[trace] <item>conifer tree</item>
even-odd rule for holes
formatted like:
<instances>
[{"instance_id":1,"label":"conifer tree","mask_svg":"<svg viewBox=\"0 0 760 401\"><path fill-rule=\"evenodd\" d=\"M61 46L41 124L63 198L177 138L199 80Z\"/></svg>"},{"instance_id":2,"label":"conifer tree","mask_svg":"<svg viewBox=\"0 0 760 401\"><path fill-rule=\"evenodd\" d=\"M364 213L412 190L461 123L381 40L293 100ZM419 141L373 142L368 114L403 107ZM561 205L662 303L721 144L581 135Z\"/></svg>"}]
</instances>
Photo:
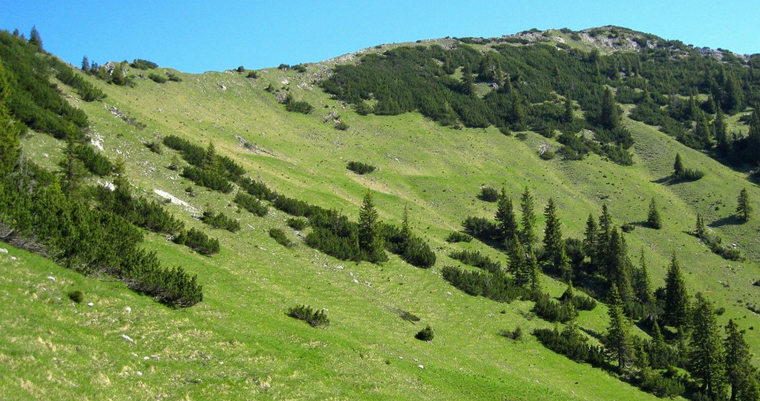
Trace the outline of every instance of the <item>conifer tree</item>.
<instances>
[{"instance_id":1,"label":"conifer tree","mask_svg":"<svg viewBox=\"0 0 760 401\"><path fill-rule=\"evenodd\" d=\"M749 195L745 187L740 192L737 202L736 214L739 219L744 222L747 222L753 209L749 199Z\"/></svg>"},{"instance_id":2,"label":"conifer tree","mask_svg":"<svg viewBox=\"0 0 760 401\"><path fill-rule=\"evenodd\" d=\"M540 274L541 274L540 268L537 262L537 259L533 251L534 250L530 250L526 256L526 260L524 265L530 282L530 289L535 293L540 292L541 288Z\"/></svg>"},{"instance_id":3,"label":"conifer tree","mask_svg":"<svg viewBox=\"0 0 760 401\"><path fill-rule=\"evenodd\" d=\"M527 256L521 243L517 239L515 235L513 235L513 240L509 241L508 256L509 254L509 263L508 268L515 278L515 283L519 286L524 286L529 283L530 278L526 273Z\"/></svg>"},{"instance_id":4,"label":"conifer tree","mask_svg":"<svg viewBox=\"0 0 760 401\"><path fill-rule=\"evenodd\" d=\"M681 177L683 174L685 169L684 168L681 158L680 153L677 153L675 158L674 165L674 171L673 175L676 177Z\"/></svg>"},{"instance_id":5,"label":"conifer tree","mask_svg":"<svg viewBox=\"0 0 760 401\"><path fill-rule=\"evenodd\" d=\"M682 333L689 321L689 298L684 280L679 263L674 252L666 276L664 321L669 325L678 329L680 335Z\"/></svg>"},{"instance_id":6,"label":"conifer tree","mask_svg":"<svg viewBox=\"0 0 760 401\"><path fill-rule=\"evenodd\" d=\"M698 212L696 219L696 223L695 234L698 238L702 239L705 237L706 233L706 229L703 218L702 218L700 214Z\"/></svg>"},{"instance_id":7,"label":"conifer tree","mask_svg":"<svg viewBox=\"0 0 760 401\"><path fill-rule=\"evenodd\" d=\"M602 269L602 273L608 280L608 282L617 287L619 296L625 304L629 304L633 299L634 295L631 282L630 265L627 253L627 247L622 237L619 233L616 228L613 228L610 234Z\"/></svg>"},{"instance_id":8,"label":"conifer tree","mask_svg":"<svg viewBox=\"0 0 760 401\"><path fill-rule=\"evenodd\" d=\"M42 42L41 37L38 31L34 25L30 33L29 43L39 48L40 49L42 49Z\"/></svg>"},{"instance_id":9,"label":"conifer tree","mask_svg":"<svg viewBox=\"0 0 760 401\"><path fill-rule=\"evenodd\" d=\"M617 286L614 283L609 293L609 304L608 314L610 322L603 340L606 353L616 360L620 371L624 371L629 363L632 359L634 351L631 335L631 323L623 311L623 302L619 294Z\"/></svg>"},{"instance_id":10,"label":"conifer tree","mask_svg":"<svg viewBox=\"0 0 760 401\"><path fill-rule=\"evenodd\" d=\"M84 56L82 60L81 69L81 70L85 72L89 72L90 68L90 63L87 57L88 56Z\"/></svg>"},{"instance_id":11,"label":"conifer tree","mask_svg":"<svg viewBox=\"0 0 760 401\"><path fill-rule=\"evenodd\" d=\"M650 365L656 369L663 369L668 367L666 356L668 352L664 337L661 332L658 322L655 320L652 327L651 334L652 338L650 348Z\"/></svg>"},{"instance_id":12,"label":"conifer tree","mask_svg":"<svg viewBox=\"0 0 760 401\"><path fill-rule=\"evenodd\" d=\"M697 299L692 320L693 324L690 344L691 350L689 354L690 364L689 369L692 377L700 381L702 391L708 393L714 400L716 395L721 394L725 378L725 358L723 346L715 313L711 302L697 293Z\"/></svg>"},{"instance_id":13,"label":"conifer tree","mask_svg":"<svg viewBox=\"0 0 760 401\"><path fill-rule=\"evenodd\" d=\"M366 255L366 259L373 263L383 262L387 260L387 256L383 249L384 245L382 235L380 231L381 227L370 190L368 189L367 193L364 198L363 203L360 211L358 224L359 226L358 239L360 250Z\"/></svg>"},{"instance_id":14,"label":"conifer tree","mask_svg":"<svg viewBox=\"0 0 760 401\"><path fill-rule=\"evenodd\" d=\"M553 269L559 273L564 280L570 280L571 270L565 247L565 243L562 237L561 228L561 223L556 215L556 206L553 198L550 198L544 212L546 224L544 239L543 238L545 260L552 265Z\"/></svg>"},{"instance_id":15,"label":"conifer tree","mask_svg":"<svg viewBox=\"0 0 760 401\"><path fill-rule=\"evenodd\" d=\"M722 154L726 154L730 149L730 145L728 136L727 129L724 119L724 113L720 107L715 107L717 108L715 120L713 122L712 127L713 131L713 135L717 143L717 147L718 151Z\"/></svg>"},{"instance_id":16,"label":"conifer tree","mask_svg":"<svg viewBox=\"0 0 760 401\"><path fill-rule=\"evenodd\" d=\"M760 395L756 393L758 385L756 378L756 370L751 364L752 357L750 353L748 345L744 338L744 331L740 331L737 324L732 320L730 320L725 328L726 336L724 341L725 357L725 365L727 381L731 388L730 397L731 401L739 400L760 399L760 398L752 398Z\"/></svg>"},{"instance_id":17,"label":"conifer tree","mask_svg":"<svg viewBox=\"0 0 760 401\"><path fill-rule=\"evenodd\" d=\"M564 102L564 106L563 123L567 124L571 124L574 120L574 117L573 102L569 95L566 95L565 98Z\"/></svg>"},{"instance_id":18,"label":"conifer tree","mask_svg":"<svg viewBox=\"0 0 760 401\"><path fill-rule=\"evenodd\" d=\"M534 229L536 218L534 211L534 207L533 198L527 186L526 186L525 190L521 197L522 227L520 234L520 239L526 250L532 250L536 241L536 236Z\"/></svg>"},{"instance_id":19,"label":"conifer tree","mask_svg":"<svg viewBox=\"0 0 760 401\"><path fill-rule=\"evenodd\" d=\"M597 241L598 227L593 215L590 212L586 224L586 228L584 232L583 249L584 254L589 257L589 263L592 273L596 270L594 267L597 260L596 252L598 245Z\"/></svg>"},{"instance_id":20,"label":"conifer tree","mask_svg":"<svg viewBox=\"0 0 760 401\"><path fill-rule=\"evenodd\" d=\"M601 126L608 130L612 130L618 127L620 122L620 115L615 102L613 93L607 88L605 88L602 98L600 117L599 116Z\"/></svg>"},{"instance_id":21,"label":"conifer tree","mask_svg":"<svg viewBox=\"0 0 760 401\"><path fill-rule=\"evenodd\" d=\"M211 171L218 171L218 160L217 156L213 142L209 142L209 144L205 152L204 157L201 164L202 168Z\"/></svg>"},{"instance_id":22,"label":"conifer tree","mask_svg":"<svg viewBox=\"0 0 760 401\"><path fill-rule=\"evenodd\" d=\"M650 306L654 299L651 288L651 284L647 267L643 248L642 247L640 257L640 265L633 277L633 282L632 284L635 297L642 305Z\"/></svg>"},{"instance_id":23,"label":"conifer tree","mask_svg":"<svg viewBox=\"0 0 760 401\"><path fill-rule=\"evenodd\" d=\"M512 202L506 192L506 188L502 187L501 193L497 202L497 211L495 217L495 219L500 230L501 240L503 242L510 241L518 229Z\"/></svg>"},{"instance_id":24,"label":"conifer tree","mask_svg":"<svg viewBox=\"0 0 760 401\"><path fill-rule=\"evenodd\" d=\"M648 226L654 229L662 229L662 224L659 212L658 212L656 204L654 197L653 196L650 202L648 214L647 221Z\"/></svg>"},{"instance_id":25,"label":"conifer tree","mask_svg":"<svg viewBox=\"0 0 760 401\"><path fill-rule=\"evenodd\" d=\"M64 159L59 162L59 166L62 168L61 173L61 188L63 192L70 197L78 195L79 189L81 186L82 181L87 174L87 170L82 162L77 156L77 144L73 139L69 138L67 141L67 145L64 151Z\"/></svg>"}]
</instances>

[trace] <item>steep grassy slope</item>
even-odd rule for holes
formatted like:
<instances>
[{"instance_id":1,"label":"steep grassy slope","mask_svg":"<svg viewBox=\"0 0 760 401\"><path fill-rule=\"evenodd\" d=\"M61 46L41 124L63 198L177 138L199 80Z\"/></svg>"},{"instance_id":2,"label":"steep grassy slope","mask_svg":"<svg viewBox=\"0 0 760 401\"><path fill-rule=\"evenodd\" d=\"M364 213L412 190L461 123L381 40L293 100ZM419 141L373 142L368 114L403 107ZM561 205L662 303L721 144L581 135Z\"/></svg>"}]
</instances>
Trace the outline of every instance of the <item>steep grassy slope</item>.
<instances>
[{"instance_id":1,"label":"steep grassy slope","mask_svg":"<svg viewBox=\"0 0 760 401\"><path fill-rule=\"evenodd\" d=\"M529 133L525 141L502 135L495 128L451 130L412 113L394 117L360 116L320 91L310 78L325 75L324 66L314 65L304 73L264 70L255 81L235 72L180 74L184 82L159 84L139 78L135 87L115 87L95 81L109 96L104 102L84 103L67 91L70 100L87 112L106 155L125 158L129 180L148 196L161 189L191 204L197 211L175 205L166 206L190 226L201 227L222 241L222 253L206 258L151 234L147 246L157 251L167 265L181 265L199 277L205 288L204 302L186 310L174 311L126 290L122 284L86 278L3 244L10 254L0 254L3 333L0 348L2 386L9 398L166 399L303 399L640 399L654 398L602 372L552 353L528 335L518 343L497 335L501 329L552 327L539 319L526 319L532 303L501 304L459 292L439 277L442 266L459 264L446 256L453 249L477 249L503 262L506 258L478 243L450 245L443 240L468 215L493 217L494 206L475 199L480 185L505 186L515 201L527 185L536 198L538 215L550 196L556 200L565 235L580 237L589 212L597 216L606 203L616 224L645 221L649 199L656 197L665 225L660 231L639 227L625 237L633 257L643 246L655 287L661 285L669 258L676 251L692 291L706 293L727 311L720 319L735 318L743 328L753 328L759 317L742 306L757 301L758 218L737 226L730 219L740 188L747 187L753 200L760 199L760 191L737 173L639 123L626 120L635 136L635 166L622 167L592 156L581 162L541 161L536 152L541 145L558 146L551 140ZM229 196L196 187L197 197L188 197L183 189L192 184L166 168L174 152L152 153L142 144L171 133L205 146L211 140L220 154L230 156L276 191L356 217L366 188L372 188L382 220L398 223L408 205L412 229L429 240L439 257L433 270L415 269L394 257L382 266L337 261L301 244L292 249L283 248L267 235L269 227L281 227L296 241L283 213L273 210L263 219L237 209ZM737 244L751 260L743 264L723 261L690 235L698 211L726 241ZM35 134L24 139L26 154L52 167L59 158L61 145L46 135ZM190 216L209 207L239 218L243 229L236 234L206 228ZM332 324L323 330L285 316L286 309L299 303L327 309ZM686 165L709 173L701 181L671 185L664 182L679 151ZM317 108L311 115L288 113L265 88L288 88L296 100L306 100ZM608 321L602 305L591 312L581 312L580 324L592 333L603 333ZM375 173L359 177L345 168L350 159L377 165ZM431 344L415 340L413 335L428 323L436 330ZM64 294L73 288L85 292L85 304L72 305ZM414 325L398 317L398 308L418 315L422 320ZM746 333L756 355L760 353L760 338L753 329ZM351 127L345 132L333 129L333 112ZM558 296L564 286L545 277L545 287ZM146 127L141 129L116 116L111 106ZM237 136L255 147L246 150Z\"/></svg>"}]
</instances>

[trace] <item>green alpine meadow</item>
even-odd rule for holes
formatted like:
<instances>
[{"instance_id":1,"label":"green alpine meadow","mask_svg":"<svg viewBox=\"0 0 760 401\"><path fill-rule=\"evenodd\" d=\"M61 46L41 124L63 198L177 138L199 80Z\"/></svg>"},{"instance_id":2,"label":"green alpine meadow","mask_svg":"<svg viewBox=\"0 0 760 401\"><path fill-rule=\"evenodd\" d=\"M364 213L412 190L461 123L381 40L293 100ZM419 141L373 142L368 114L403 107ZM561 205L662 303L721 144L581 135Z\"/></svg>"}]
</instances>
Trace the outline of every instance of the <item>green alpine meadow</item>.
<instances>
[{"instance_id":1,"label":"green alpine meadow","mask_svg":"<svg viewBox=\"0 0 760 401\"><path fill-rule=\"evenodd\" d=\"M74 67L46 51L40 34L0 33L0 399L17 400L291 400L631 400L663 398L698 400L760 400L760 75L760 57L702 48L621 27L608 26L583 30L533 30L492 38L449 38L376 46L321 62L254 70L232 65L229 70L190 74L146 60L84 60Z\"/></svg>"}]
</instances>

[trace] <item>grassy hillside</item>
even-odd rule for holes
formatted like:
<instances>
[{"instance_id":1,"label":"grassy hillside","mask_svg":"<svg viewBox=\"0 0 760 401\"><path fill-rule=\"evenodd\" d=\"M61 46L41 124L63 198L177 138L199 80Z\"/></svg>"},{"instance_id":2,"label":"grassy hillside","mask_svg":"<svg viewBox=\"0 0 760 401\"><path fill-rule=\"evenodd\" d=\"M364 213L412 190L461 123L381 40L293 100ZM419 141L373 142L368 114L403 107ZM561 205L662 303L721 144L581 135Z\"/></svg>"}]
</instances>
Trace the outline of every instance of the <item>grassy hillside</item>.
<instances>
[{"instance_id":1,"label":"grassy hillside","mask_svg":"<svg viewBox=\"0 0 760 401\"><path fill-rule=\"evenodd\" d=\"M691 293L703 292L727 311L718 320L724 325L731 317L745 330L753 352L760 355L759 316L744 307L757 301L759 218L738 225L731 219L740 189L746 187L757 211L760 190L739 173L641 123L623 119L635 138L633 166L619 166L593 154L582 161L540 160L540 147L558 148L557 142L529 132L523 141L492 128L451 130L412 112L398 116L359 116L348 106L323 94L314 81L327 73L326 65L308 65L306 72L263 70L255 80L236 72L214 72L197 75L175 72L183 81L160 84L137 76L134 87L112 86L85 76L109 96L101 102L84 102L61 84L69 101L88 113L93 137L110 159L123 158L129 180L143 195L160 199L155 190L167 192L192 206L166 205L186 226L202 228L222 242L222 253L208 258L167 241L164 235L148 234L146 247L156 251L166 266L180 265L198 277L204 287L204 303L177 311L127 290L124 284L97 277L87 278L31 254L0 243L9 253L0 255L3 334L0 338L0 383L10 399L289 399L648 399L655 398L600 370L574 362L543 347L529 334L534 328L554 326L530 315L532 302L499 303L456 290L439 276L442 266L460 264L446 255L453 250L474 249L505 263L507 257L478 242L450 245L443 240L469 215L492 217L496 206L476 199L481 185L505 186L515 202L526 186L535 196L540 228L544 227L541 212L550 197L556 200L565 236L581 238L587 215L599 216L602 204L607 204L615 224L644 222L650 198L656 198L665 227L659 231L640 226L624 236L634 258L643 247L654 287L662 286L668 262L675 251L681 261ZM274 190L356 218L367 187L373 191L381 219L398 225L407 206L412 230L430 242L439 260L431 270L416 269L394 256L383 265L339 261L307 247L285 223L288 216L272 208L262 219L236 207L231 196L197 187L168 168L175 151L151 152L144 144L171 133L205 147L212 140L218 153L232 158ZM692 235L697 212L724 241L736 244L749 259L745 262L728 262L715 255ZM30 133L22 141L27 156L52 169L61 157L62 143L44 134ZM284 314L288 308L302 304L326 310L332 324L317 330ZM243 229L236 233L208 228L192 216L210 208L238 218ZM701 181L667 184L676 152L687 166L708 172ZM579 324L592 334L604 333L608 321L604 305L580 314ZM316 110L308 115L287 112L267 86L311 103ZM360 177L345 168L348 160L375 164L377 171ZM267 235L272 227L282 228L297 246L284 248ZM436 330L433 342L416 341L413 335L428 324ZM562 293L565 285L544 276L544 285L554 296ZM498 333L520 327L526 335L518 342ZM81 289L85 303L73 305L65 293ZM399 310L421 317L416 324L401 319ZM345 132L332 127L336 116L350 126ZM196 197L186 195L187 186L194 186ZM116 110L136 123L129 125Z\"/></svg>"}]
</instances>

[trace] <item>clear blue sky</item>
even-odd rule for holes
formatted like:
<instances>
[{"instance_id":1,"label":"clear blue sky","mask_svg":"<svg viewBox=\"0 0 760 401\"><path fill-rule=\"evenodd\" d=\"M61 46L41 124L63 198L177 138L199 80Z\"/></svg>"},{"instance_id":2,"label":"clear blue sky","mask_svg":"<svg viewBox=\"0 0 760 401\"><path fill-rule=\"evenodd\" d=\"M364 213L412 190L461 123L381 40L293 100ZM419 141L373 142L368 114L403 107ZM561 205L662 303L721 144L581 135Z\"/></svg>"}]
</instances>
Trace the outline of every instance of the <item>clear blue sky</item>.
<instances>
[{"instance_id":1,"label":"clear blue sky","mask_svg":"<svg viewBox=\"0 0 760 401\"><path fill-rule=\"evenodd\" d=\"M722 48L744 54L760 53L760 4L757 0L717 1L646 0L610 1L548 1L544 0L466 1L437 0L433 1L400 0L362 1L305 1L157 0L149 1L127 0L114 1L82 0L49 1L29 0L0 0L0 29L12 31L16 28L27 36L34 25L40 33L46 50L77 66L84 56L101 64L111 60L145 59L186 72L233 69L241 65L253 69L319 61L380 44L446 37L490 37L511 34L532 28L545 29L566 27L576 30L606 25L617 25L702 47Z\"/></svg>"}]
</instances>

